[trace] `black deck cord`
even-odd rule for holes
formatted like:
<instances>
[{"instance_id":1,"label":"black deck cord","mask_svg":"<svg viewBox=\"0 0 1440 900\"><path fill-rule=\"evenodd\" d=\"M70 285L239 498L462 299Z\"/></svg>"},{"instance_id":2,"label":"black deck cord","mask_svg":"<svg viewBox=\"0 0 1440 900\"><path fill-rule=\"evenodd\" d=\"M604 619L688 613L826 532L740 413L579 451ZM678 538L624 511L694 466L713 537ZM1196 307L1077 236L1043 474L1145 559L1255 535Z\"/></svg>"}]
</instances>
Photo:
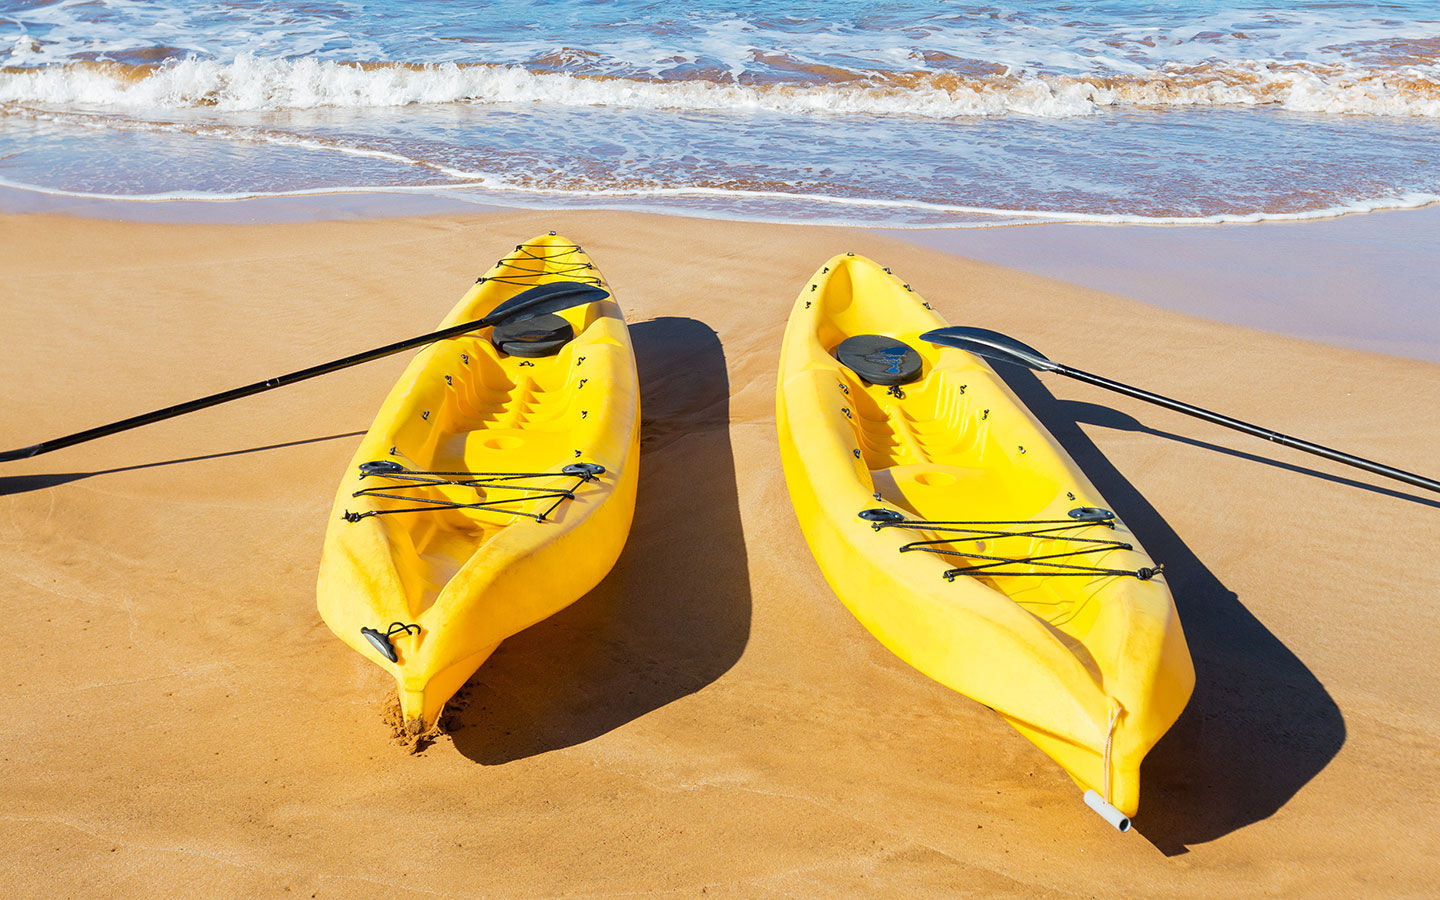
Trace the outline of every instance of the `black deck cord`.
<instances>
[{"instance_id":1,"label":"black deck cord","mask_svg":"<svg viewBox=\"0 0 1440 900\"><path fill-rule=\"evenodd\" d=\"M399 513L433 511L444 509L472 509L505 512L543 522L565 500L575 498L574 490L605 472L605 467L590 463L573 463L557 471L529 473L440 472L406 469L391 461L383 460L360 464L360 477L383 477L402 483L363 488L354 492L351 497L373 497L407 501L428 505L387 509L375 509L359 512L345 511L341 517L352 524L367 517ZM525 496L481 500L473 504L388 492L449 485L472 488L482 493L491 489L504 489L527 492ZM568 476L577 480L567 488L537 487L503 483L528 479L564 477ZM507 508L506 505L554 498L554 502L542 512L533 513ZM447 478L443 476L467 476L462 479Z\"/></svg>"},{"instance_id":2,"label":"black deck cord","mask_svg":"<svg viewBox=\"0 0 1440 900\"><path fill-rule=\"evenodd\" d=\"M891 527L965 534L965 537L916 541L903 544L899 552L924 552L990 561L977 565L952 568L942 574L949 582L961 575L980 574L991 576L1048 576L1094 577L1099 575L1135 577L1140 580L1150 580L1163 571L1163 565L1132 570L1061 563L1052 560L1115 549L1134 550L1133 545L1126 542L1055 534L1072 529L1103 526L1114 529L1114 515L1087 521L1065 520L932 521L908 519L898 512L883 510L893 516L866 519L874 530ZM937 545L1004 537L1029 537L1043 540L1100 545L1096 547L1026 557L1002 557L962 551ZM996 525L1051 525L1057 527L1012 531L953 526L992 526ZM996 567L1005 565L1031 565L1045 567L1044 571L995 571Z\"/></svg>"},{"instance_id":3,"label":"black deck cord","mask_svg":"<svg viewBox=\"0 0 1440 900\"><path fill-rule=\"evenodd\" d=\"M499 262L496 267L501 265L525 274L509 275L483 276L477 279L477 283L486 282L496 282L513 285L530 286L535 277L550 275L559 275L576 282L602 286L604 281L597 275L576 274L594 270L593 263L576 263L564 269L549 270L543 267L536 269L527 268L516 264L513 256ZM541 263L555 260L580 251L580 246L571 244L551 254L533 252L530 248L542 246L531 244L516 245L516 252Z\"/></svg>"}]
</instances>

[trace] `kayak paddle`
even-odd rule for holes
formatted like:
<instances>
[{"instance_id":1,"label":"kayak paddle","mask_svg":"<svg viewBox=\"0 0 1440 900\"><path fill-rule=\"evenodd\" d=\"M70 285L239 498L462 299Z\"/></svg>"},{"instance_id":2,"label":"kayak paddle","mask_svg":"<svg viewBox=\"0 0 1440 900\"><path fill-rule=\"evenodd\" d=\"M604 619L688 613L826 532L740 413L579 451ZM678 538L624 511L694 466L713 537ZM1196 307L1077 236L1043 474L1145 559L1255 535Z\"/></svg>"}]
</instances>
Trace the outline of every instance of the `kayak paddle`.
<instances>
[{"instance_id":1,"label":"kayak paddle","mask_svg":"<svg viewBox=\"0 0 1440 900\"><path fill-rule=\"evenodd\" d=\"M1002 333L974 327L954 326L931 330L920 338L934 344L961 349L992 360L1025 366L1038 371L1056 373L1280 444L1423 488L1440 492L1440 481L1421 476L1292 437L1227 416L1054 362L1035 349Z\"/></svg>"},{"instance_id":2,"label":"kayak paddle","mask_svg":"<svg viewBox=\"0 0 1440 900\"><path fill-rule=\"evenodd\" d=\"M487 317L457 325L258 382L14 450L0 451L0 463L28 458L288 385L494 325L507 320L522 320L594 302L610 296L608 292L592 285L563 281L543 284L521 292L498 306Z\"/></svg>"}]
</instances>

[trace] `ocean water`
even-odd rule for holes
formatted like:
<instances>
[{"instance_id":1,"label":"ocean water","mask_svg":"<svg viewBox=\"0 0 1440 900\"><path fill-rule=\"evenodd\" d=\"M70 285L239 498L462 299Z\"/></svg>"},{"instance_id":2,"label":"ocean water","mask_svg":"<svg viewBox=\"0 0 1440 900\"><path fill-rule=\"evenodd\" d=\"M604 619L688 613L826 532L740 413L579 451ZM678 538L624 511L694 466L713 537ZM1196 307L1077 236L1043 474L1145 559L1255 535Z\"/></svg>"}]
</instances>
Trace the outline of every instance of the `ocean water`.
<instances>
[{"instance_id":1,"label":"ocean water","mask_svg":"<svg viewBox=\"0 0 1440 900\"><path fill-rule=\"evenodd\" d=\"M0 0L0 186L64 195L142 200L213 199L355 190L432 194L489 205L624 207L750 219L921 227L976 226L1028 221L1209 222L1297 219L1440 202L1440 4L1437 0L1253 2L1231 0L977 3L574 0L295 2L291 0Z\"/></svg>"}]
</instances>

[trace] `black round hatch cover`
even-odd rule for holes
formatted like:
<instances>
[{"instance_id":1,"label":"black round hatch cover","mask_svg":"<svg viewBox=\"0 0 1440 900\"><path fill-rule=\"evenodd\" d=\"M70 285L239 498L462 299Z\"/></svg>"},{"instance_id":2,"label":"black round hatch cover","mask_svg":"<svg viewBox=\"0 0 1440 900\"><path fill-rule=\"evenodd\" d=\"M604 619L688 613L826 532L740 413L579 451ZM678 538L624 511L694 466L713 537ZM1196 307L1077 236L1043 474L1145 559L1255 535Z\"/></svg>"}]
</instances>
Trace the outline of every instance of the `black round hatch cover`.
<instances>
[{"instance_id":1,"label":"black round hatch cover","mask_svg":"<svg viewBox=\"0 0 1440 900\"><path fill-rule=\"evenodd\" d=\"M540 357L553 355L575 336L571 324L561 316L553 314L545 314L536 317L502 323L493 329L491 339L496 348L503 353L519 357Z\"/></svg>"},{"instance_id":2,"label":"black round hatch cover","mask_svg":"<svg viewBox=\"0 0 1440 900\"><path fill-rule=\"evenodd\" d=\"M835 352L839 361L866 381L877 385L897 385L910 383L919 377L922 367L922 360L918 352L908 345L896 339L879 335L866 334L849 337L837 347Z\"/></svg>"}]
</instances>

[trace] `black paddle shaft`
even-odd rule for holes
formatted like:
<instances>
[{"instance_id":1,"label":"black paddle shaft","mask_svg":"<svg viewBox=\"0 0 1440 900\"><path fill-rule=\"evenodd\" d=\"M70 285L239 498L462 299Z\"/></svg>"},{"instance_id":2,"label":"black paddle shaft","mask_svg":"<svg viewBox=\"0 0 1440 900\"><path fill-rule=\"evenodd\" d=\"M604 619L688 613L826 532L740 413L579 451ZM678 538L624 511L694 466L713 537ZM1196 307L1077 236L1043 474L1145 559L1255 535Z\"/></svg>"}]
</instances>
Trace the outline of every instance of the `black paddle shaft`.
<instances>
[{"instance_id":1,"label":"black paddle shaft","mask_svg":"<svg viewBox=\"0 0 1440 900\"><path fill-rule=\"evenodd\" d=\"M1411 473L1287 435L1106 378L1056 363L1056 373L1100 387L1277 443L1283 446L1303 451L1423 488L1440 492L1440 481Z\"/></svg>"},{"instance_id":2,"label":"black paddle shaft","mask_svg":"<svg viewBox=\"0 0 1440 900\"><path fill-rule=\"evenodd\" d=\"M609 293L593 286L574 282L553 282L522 292L499 306L487 317L457 325L261 381L18 449L0 452L0 463L24 459L207 408L316 377L497 324L508 319L526 318L604 299Z\"/></svg>"},{"instance_id":3,"label":"black paddle shaft","mask_svg":"<svg viewBox=\"0 0 1440 900\"><path fill-rule=\"evenodd\" d=\"M1002 333L970 326L948 326L925 333L920 338L931 343L960 349L993 360L1027 367L1039 371L1056 373L1286 446L1432 491L1440 492L1440 481L1411 473L1293 437L1141 389L1054 362L1034 348Z\"/></svg>"}]
</instances>

